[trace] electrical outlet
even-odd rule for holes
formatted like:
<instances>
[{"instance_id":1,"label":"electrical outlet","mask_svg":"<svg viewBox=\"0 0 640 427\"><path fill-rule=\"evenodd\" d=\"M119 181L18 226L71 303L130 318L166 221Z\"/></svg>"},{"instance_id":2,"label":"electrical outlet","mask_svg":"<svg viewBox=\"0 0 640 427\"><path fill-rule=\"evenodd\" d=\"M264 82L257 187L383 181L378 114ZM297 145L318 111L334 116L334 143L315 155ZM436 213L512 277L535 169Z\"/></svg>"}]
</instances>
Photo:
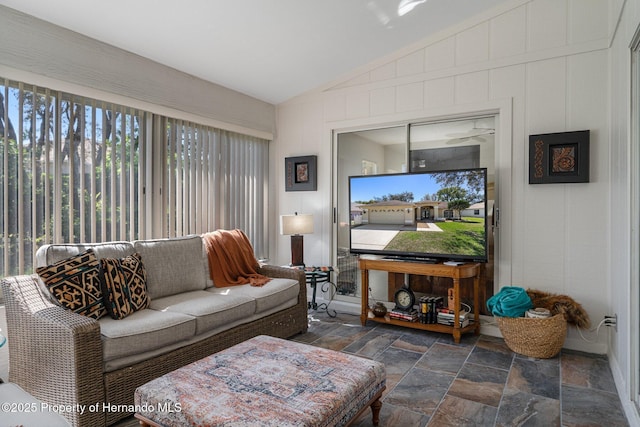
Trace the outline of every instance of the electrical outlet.
<instances>
[{"instance_id":1,"label":"electrical outlet","mask_svg":"<svg viewBox=\"0 0 640 427\"><path fill-rule=\"evenodd\" d=\"M604 325L608 326L612 326L617 333L617 314L612 315L614 316L606 315L604 317Z\"/></svg>"}]
</instances>

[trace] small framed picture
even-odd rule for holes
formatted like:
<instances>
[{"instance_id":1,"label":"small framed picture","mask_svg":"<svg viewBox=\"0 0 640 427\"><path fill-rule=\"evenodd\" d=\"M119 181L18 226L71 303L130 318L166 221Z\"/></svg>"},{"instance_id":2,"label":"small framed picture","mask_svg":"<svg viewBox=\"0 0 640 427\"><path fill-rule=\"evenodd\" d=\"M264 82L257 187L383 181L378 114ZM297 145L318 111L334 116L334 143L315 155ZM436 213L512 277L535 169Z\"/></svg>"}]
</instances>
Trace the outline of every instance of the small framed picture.
<instances>
[{"instance_id":1,"label":"small framed picture","mask_svg":"<svg viewBox=\"0 0 640 427\"><path fill-rule=\"evenodd\" d=\"M285 159L285 191L317 191L317 156L311 155L312 156L289 157Z\"/></svg>"},{"instance_id":2,"label":"small framed picture","mask_svg":"<svg viewBox=\"0 0 640 427\"><path fill-rule=\"evenodd\" d=\"M589 130L533 135L529 135L529 184L560 183L578 183L589 182L589 152L590 134Z\"/></svg>"}]
</instances>

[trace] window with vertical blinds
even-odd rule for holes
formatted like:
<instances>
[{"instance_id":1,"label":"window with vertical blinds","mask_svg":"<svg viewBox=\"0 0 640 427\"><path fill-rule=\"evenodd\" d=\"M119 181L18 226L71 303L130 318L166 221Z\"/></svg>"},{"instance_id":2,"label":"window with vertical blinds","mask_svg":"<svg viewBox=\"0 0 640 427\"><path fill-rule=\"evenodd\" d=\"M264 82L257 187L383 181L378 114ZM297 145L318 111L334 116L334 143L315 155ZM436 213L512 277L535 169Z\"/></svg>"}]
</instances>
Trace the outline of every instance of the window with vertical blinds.
<instances>
[{"instance_id":1,"label":"window with vertical blinds","mask_svg":"<svg viewBox=\"0 0 640 427\"><path fill-rule=\"evenodd\" d=\"M146 113L125 107L101 102L6 80L0 80L0 186L0 272L3 276L32 272L35 251L41 244L56 242L96 242L114 240L129 240L137 238L144 214L138 203L144 171L139 161L144 150L141 124Z\"/></svg>"},{"instance_id":2,"label":"window with vertical blinds","mask_svg":"<svg viewBox=\"0 0 640 427\"><path fill-rule=\"evenodd\" d=\"M162 157L166 162L164 181L166 210L164 221L166 235L173 236L203 233L217 229L242 229L251 240L257 257L267 258L267 240L266 236L267 206L266 200L268 176L268 140L172 119L166 119L166 125L161 126L166 130L165 141L166 155Z\"/></svg>"},{"instance_id":3,"label":"window with vertical blinds","mask_svg":"<svg viewBox=\"0 0 640 427\"><path fill-rule=\"evenodd\" d=\"M266 228L266 201L268 174L268 141L248 136L151 114L151 113L0 78L0 249L0 276L32 273L35 251L46 243L97 242L199 234L219 228L242 228L251 239L258 257L267 257Z\"/></svg>"}]
</instances>

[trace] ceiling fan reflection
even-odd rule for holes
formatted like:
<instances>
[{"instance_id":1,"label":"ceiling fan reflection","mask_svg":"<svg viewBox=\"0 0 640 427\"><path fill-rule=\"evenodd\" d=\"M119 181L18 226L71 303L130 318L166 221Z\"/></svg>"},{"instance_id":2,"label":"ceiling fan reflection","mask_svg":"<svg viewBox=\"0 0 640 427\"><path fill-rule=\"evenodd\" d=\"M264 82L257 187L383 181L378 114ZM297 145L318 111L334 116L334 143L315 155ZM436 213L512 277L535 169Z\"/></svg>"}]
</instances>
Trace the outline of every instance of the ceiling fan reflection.
<instances>
[{"instance_id":1,"label":"ceiling fan reflection","mask_svg":"<svg viewBox=\"0 0 640 427\"><path fill-rule=\"evenodd\" d=\"M453 132L446 135L451 138L460 139L478 137L484 135L491 135L495 134L495 129L492 127L482 127L478 126L478 123L475 119L473 122L473 127L468 129L461 132Z\"/></svg>"},{"instance_id":2,"label":"ceiling fan reflection","mask_svg":"<svg viewBox=\"0 0 640 427\"><path fill-rule=\"evenodd\" d=\"M477 142L482 143L487 142L487 139L482 136L485 135L489 135L487 134L482 134L480 135L475 135L463 137L453 138L446 141L446 144L451 145L465 143L473 142Z\"/></svg>"}]
</instances>

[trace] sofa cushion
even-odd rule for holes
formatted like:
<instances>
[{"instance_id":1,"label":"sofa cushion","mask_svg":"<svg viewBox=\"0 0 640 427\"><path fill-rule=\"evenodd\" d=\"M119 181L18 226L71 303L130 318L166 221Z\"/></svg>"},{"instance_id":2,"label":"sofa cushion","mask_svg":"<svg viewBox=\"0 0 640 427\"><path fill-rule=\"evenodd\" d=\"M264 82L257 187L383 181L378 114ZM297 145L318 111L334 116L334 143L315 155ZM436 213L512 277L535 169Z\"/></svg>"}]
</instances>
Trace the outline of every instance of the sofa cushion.
<instances>
[{"instance_id":1,"label":"sofa cushion","mask_svg":"<svg viewBox=\"0 0 640 427\"><path fill-rule=\"evenodd\" d=\"M225 324L238 320L247 318L253 314L255 310L255 301L251 298L245 295L237 294L216 294L206 291L192 291L152 300L150 307L155 310L185 314L196 318L196 334L201 334Z\"/></svg>"},{"instance_id":2,"label":"sofa cushion","mask_svg":"<svg viewBox=\"0 0 640 427\"><path fill-rule=\"evenodd\" d=\"M147 272L147 287L149 296L152 300L166 296L197 290L203 290L207 285L207 268L201 236L186 236L188 237L152 240L140 240L133 243L135 249L141 256Z\"/></svg>"},{"instance_id":3,"label":"sofa cushion","mask_svg":"<svg viewBox=\"0 0 640 427\"><path fill-rule=\"evenodd\" d=\"M99 263L92 248L82 253L59 261L49 266L36 268L36 272L42 279L55 301L63 307L76 313L90 318L99 319L107 313L103 300L102 283L102 275Z\"/></svg>"},{"instance_id":4,"label":"sofa cushion","mask_svg":"<svg viewBox=\"0 0 640 427\"><path fill-rule=\"evenodd\" d=\"M103 358L105 362L115 359L149 351L190 339L194 336L196 324L194 317L174 312L164 312L148 309L135 312L120 320L115 320L109 317L105 317L99 320L103 344Z\"/></svg>"},{"instance_id":5,"label":"sofa cushion","mask_svg":"<svg viewBox=\"0 0 640 427\"><path fill-rule=\"evenodd\" d=\"M288 301L292 300L297 301L300 288L298 281L292 279L280 278L272 278L268 283L261 287L252 286L248 284L223 288L209 288L206 292L234 297L247 297L255 300L256 304L256 308L255 313L258 314L269 310L279 306Z\"/></svg>"},{"instance_id":6,"label":"sofa cushion","mask_svg":"<svg viewBox=\"0 0 640 427\"><path fill-rule=\"evenodd\" d=\"M136 253L124 258L104 258L100 260L101 265L104 277L104 284L105 304L107 311L112 318L117 319L121 319L135 312L146 308L149 304L149 299L147 294L146 275L146 271L139 254Z\"/></svg>"},{"instance_id":7,"label":"sofa cushion","mask_svg":"<svg viewBox=\"0 0 640 427\"><path fill-rule=\"evenodd\" d=\"M92 249L98 259L105 258L122 258L134 253L133 243L122 241L120 242L92 243L74 244L49 244L41 246L36 253L36 266L38 267L50 265L59 261L84 252L88 249Z\"/></svg>"}]
</instances>

